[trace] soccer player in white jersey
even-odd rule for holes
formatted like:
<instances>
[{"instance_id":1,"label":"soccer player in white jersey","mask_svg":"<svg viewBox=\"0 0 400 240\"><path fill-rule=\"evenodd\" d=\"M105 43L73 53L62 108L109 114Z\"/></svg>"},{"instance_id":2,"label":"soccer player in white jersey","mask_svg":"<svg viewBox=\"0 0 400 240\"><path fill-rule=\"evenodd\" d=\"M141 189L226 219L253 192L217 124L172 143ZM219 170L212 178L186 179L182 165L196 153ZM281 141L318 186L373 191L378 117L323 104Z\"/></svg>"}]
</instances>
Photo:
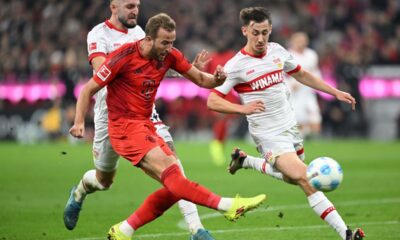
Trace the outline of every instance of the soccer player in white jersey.
<instances>
[{"instance_id":1,"label":"soccer player in white jersey","mask_svg":"<svg viewBox=\"0 0 400 240\"><path fill-rule=\"evenodd\" d=\"M235 149L232 155L232 160L228 169L232 175L240 168L252 168L262 173L270 175L290 183L298 185L305 193L311 208L340 235L341 239L348 240L362 239L364 235L361 229L350 230L332 204L323 193L316 190L310 185L306 176L306 165L301 159L303 155L302 139L296 125L295 115L289 102L289 91L284 82L284 71L303 84L335 96L337 100L351 104L354 110L356 101L350 94L338 90L328 85L318 77L301 68L287 50L277 43L267 42L272 30L271 17L267 9L260 7L251 7L240 10L240 18L243 24L242 33L247 39L247 45L225 64L225 70L228 76L224 84L216 88L210 93L207 104L210 109L219 112L245 114L249 123L249 131L256 144L259 151L264 158L249 156L239 149ZM238 92L241 100L241 104L234 104L222 98L233 88Z\"/></svg>"},{"instance_id":2,"label":"soccer player in white jersey","mask_svg":"<svg viewBox=\"0 0 400 240\"><path fill-rule=\"evenodd\" d=\"M108 133L108 114L106 102L106 88L104 88L95 95L95 102L94 111L95 133L93 145L93 154L95 169L90 170L85 173L77 186L72 188L69 198L64 211L64 222L67 229L73 230L77 223L84 199L89 194L98 191L108 190L112 184L117 169L119 156L113 149L110 143ZM90 31L87 38L89 61L95 72L105 60L106 55L119 47L125 43L132 42L143 38L145 34L141 27L137 25L137 19L139 11L140 0L110 0L110 7L112 14L109 20L99 24ZM190 231L192 240L212 240L214 239L207 230L205 230L198 215L197 207L193 203L182 200L178 202L179 209L184 217ZM165 141L173 152L176 153L171 135L168 130L169 127L164 124L159 117L154 105L151 120L155 125L157 132ZM203 51L196 57L194 65L202 67L207 63L207 52ZM182 166L178 160L182 171Z\"/></svg>"},{"instance_id":3,"label":"soccer player in white jersey","mask_svg":"<svg viewBox=\"0 0 400 240\"><path fill-rule=\"evenodd\" d=\"M296 119L303 136L315 137L319 135L321 127L321 115L317 99L317 95L315 91L309 87L300 83L288 75L286 75L288 84L291 91L290 99L294 110ZM300 63L302 68L308 71L319 78L322 76L318 65L318 56L316 52L308 47L309 39L305 32L295 32L290 39L290 46L289 51L295 60Z\"/></svg>"}]
</instances>

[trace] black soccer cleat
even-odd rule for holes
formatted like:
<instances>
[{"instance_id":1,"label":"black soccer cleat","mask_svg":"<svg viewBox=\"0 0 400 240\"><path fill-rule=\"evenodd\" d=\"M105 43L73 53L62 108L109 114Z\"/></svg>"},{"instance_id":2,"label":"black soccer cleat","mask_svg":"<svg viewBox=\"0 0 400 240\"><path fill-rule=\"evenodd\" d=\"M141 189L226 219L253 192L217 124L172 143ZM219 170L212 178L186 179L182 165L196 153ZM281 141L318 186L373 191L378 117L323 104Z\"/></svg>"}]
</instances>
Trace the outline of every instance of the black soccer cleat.
<instances>
[{"instance_id":1,"label":"black soccer cleat","mask_svg":"<svg viewBox=\"0 0 400 240\"><path fill-rule=\"evenodd\" d=\"M351 230L349 227L346 231L346 240L362 240L365 236L365 235L362 229L360 228L356 228L355 230Z\"/></svg>"},{"instance_id":2,"label":"black soccer cleat","mask_svg":"<svg viewBox=\"0 0 400 240\"><path fill-rule=\"evenodd\" d=\"M236 171L242 168L243 168L243 162L247 155L246 153L238 148L234 148L233 152L231 154L231 161L228 167L228 170L232 175L236 173Z\"/></svg>"}]
</instances>

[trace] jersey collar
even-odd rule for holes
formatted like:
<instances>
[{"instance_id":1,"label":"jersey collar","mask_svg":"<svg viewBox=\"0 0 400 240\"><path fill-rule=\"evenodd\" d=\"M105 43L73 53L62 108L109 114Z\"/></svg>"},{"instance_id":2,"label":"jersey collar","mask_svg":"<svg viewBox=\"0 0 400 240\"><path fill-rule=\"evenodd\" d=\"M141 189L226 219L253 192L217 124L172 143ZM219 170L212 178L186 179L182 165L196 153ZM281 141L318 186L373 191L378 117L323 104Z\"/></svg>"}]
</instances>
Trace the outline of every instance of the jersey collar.
<instances>
[{"instance_id":1,"label":"jersey collar","mask_svg":"<svg viewBox=\"0 0 400 240\"><path fill-rule=\"evenodd\" d=\"M263 58L266 54L267 52L267 48L262 54L258 55L255 55L250 53L246 51L245 50L244 46L240 51L242 54L252 56L250 57L259 58Z\"/></svg>"},{"instance_id":2,"label":"jersey collar","mask_svg":"<svg viewBox=\"0 0 400 240\"><path fill-rule=\"evenodd\" d=\"M128 32L128 30L120 29L119 29L111 23L109 19L108 18L105 22L106 25L111 29L113 29L122 33L127 34Z\"/></svg>"}]
</instances>

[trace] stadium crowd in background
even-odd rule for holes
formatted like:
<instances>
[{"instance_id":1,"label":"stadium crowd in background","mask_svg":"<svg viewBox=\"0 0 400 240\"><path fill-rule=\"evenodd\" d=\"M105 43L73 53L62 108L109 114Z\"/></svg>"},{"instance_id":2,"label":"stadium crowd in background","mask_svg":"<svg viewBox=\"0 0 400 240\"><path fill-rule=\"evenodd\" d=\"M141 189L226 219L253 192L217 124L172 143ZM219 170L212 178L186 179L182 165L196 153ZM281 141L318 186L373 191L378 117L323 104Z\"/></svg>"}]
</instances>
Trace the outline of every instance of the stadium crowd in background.
<instances>
[{"instance_id":1,"label":"stadium crowd in background","mask_svg":"<svg viewBox=\"0 0 400 240\"><path fill-rule=\"evenodd\" d=\"M359 113L350 119L346 115L346 108L336 103L322 103L323 125L328 127L329 132L345 136L351 134L362 135L366 127L363 118L361 98L357 87L360 74L369 66L375 64L400 64L400 3L395 0L320 0L281 1L237 0L232 1L214 0L205 0L200 4L194 0L172 0L167 3L161 0L143 1L143 9L138 24L143 25L148 17L159 12L166 12L176 19L179 30L175 46L182 50L190 61L203 48L211 52L217 50L214 46L222 46L228 50L237 51L244 43L238 30L237 12L243 7L260 5L273 9L274 29L270 39L286 46L292 33L301 30L310 37L310 45L319 55L321 72L336 77L339 88L348 90L359 102ZM0 67L0 82L16 82L25 83L33 81L61 81L68 87L63 101L74 102L73 89L78 82L86 82L93 72L87 61L85 40L88 32L94 25L109 18L107 8L109 1L87 0L78 1L68 0L59 1L51 0L3 0L0 10L0 56L2 60ZM193 131L211 127L213 122L212 117L206 116L198 117L199 111L193 112L189 109L183 118L190 119L183 123L177 118L165 118L172 127L178 123ZM179 103L179 99L165 105L167 115ZM344 122L350 122L349 129L340 128Z\"/></svg>"}]
</instances>

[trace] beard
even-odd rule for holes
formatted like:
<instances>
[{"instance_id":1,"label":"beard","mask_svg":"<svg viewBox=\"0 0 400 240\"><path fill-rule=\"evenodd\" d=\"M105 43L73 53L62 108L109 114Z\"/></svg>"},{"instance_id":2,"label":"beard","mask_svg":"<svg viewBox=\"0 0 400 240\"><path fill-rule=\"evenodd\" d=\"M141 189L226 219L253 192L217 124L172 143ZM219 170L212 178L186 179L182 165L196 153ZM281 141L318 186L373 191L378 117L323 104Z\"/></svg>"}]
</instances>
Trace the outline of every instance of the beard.
<instances>
[{"instance_id":1,"label":"beard","mask_svg":"<svg viewBox=\"0 0 400 240\"><path fill-rule=\"evenodd\" d=\"M127 28L132 28L136 27L137 23L136 21L133 23L128 23L128 22L126 18L118 17L118 19L122 24L123 25Z\"/></svg>"}]
</instances>

